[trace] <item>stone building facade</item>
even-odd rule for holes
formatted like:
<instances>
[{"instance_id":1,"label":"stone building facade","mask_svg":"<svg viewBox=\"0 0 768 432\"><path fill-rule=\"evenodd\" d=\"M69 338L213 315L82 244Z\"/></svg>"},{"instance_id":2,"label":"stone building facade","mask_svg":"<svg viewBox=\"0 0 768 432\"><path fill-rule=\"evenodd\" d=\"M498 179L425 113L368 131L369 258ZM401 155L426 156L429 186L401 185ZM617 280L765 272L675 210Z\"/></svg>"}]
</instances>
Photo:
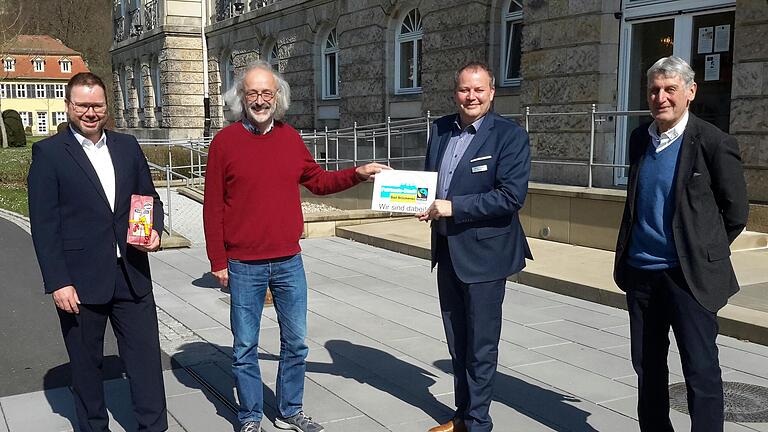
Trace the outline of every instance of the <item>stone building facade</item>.
<instances>
[{"instance_id":1,"label":"stone building facade","mask_svg":"<svg viewBox=\"0 0 768 432\"><path fill-rule=\"evenodd\" d=\"M123 33L112 50L118 105L117 124L143 136L170 137L200 136L203 128L203 90L205 57L213 132L232 120L221 96L231 85L240 69L252 59L266 59L282 72L291 85L293 103L286 119L298 129L309 130L381 123L387 120L444 114L454 111L451 92L454 70L470 60L486 61L497 74L496 112L507 114L533 113L528 122L534 159L565 161L571 165L533 164L535 181L586 185L591 141L594 160L605 165L626 163L626 136L648 116L625 111L645 111L645 70L660 56L673 54L688 59L696 71L701 93L691 109L739 138L748 178L750 198L756 202L768 202L768 50L765 40L768 29L768 2L755 0L361 0L207 0L201 7L200 0L127 0L145 17L150 4L157 16L151 29L146 18L134 36ZM611 187L626 183L624 169L615 167L595 167L593 185ZM131 18L130 7L115 6L115 25ZM201 14L204 22L206 53L201 36Z\"/></svg>"}]
</instances>

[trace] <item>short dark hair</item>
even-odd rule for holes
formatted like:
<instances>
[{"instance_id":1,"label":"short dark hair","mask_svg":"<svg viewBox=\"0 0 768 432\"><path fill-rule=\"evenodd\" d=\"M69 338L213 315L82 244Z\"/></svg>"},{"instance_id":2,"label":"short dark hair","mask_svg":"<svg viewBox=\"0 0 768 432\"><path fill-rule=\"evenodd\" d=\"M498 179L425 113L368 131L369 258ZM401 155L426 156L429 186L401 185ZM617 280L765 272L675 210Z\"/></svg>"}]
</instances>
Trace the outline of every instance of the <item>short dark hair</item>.
<instances>
[{"instance_id":1,"label":"short dark hair","mask_svg":"<svg viewBox=\"0 0 768 432\"><path fill-rule=\"evenodd\" d=\"M489 75L490 79L490 85L492 88L495 87L495 78L493 73L491 69L485 63L477 61L471 61L463 66L455 72L454 81L454 89L458 86L460 74L466 70L476 71L479 70L483 70Z\"/></svg>"},{"instance_id":2,"label":"short dark hair","mask_svg":"<svg viewBox=\"0 0 768 432\"><path fill-rule=\"evenodd\" d=\"M68 82L65 88L65 99L69 102L71 94L71 89L76 86L86 86L91 87L96 86L101 87L104 92L106 98L107 91L104 83L100 77L93 73L89 72L82 72L73 76Z\"/></svg>"}]
</instances>

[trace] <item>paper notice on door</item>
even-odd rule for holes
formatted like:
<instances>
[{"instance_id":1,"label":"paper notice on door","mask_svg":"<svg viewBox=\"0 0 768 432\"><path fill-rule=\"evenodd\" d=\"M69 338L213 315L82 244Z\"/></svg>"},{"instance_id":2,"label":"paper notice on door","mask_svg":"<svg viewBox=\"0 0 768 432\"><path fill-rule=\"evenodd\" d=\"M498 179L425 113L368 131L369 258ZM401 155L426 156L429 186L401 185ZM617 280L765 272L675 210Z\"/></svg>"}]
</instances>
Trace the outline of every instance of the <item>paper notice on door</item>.
<instances>
[{"instance_id":1,"label":"paper notice on door","mask_svg":"<svg viewBox=\"0 0 768 432\"><path fill-rule=\"evenodd\" d=\"M720 54L713 54L705 56L705 62L704 81L715 81L719 80L720 70Z\"/></svg>"},{"instance_id":2,"label":"paper notice on door","mask_svg":"<svg viewBox=\"0 0 768 432\"><path fill-rule=\"evenodd\" d=\"M698 48L697 54L704 54L711 53L713 48L713 42L714 34L713 27L699 27Z\"/></svg>"},{"instance_id":3,"label":"paper notice on door","mask_svg":"<svg viewBox=\"0 0 768 432\"><path fill-rule=\"evenodd\" d=\"M729 51L730 46L730 25L721 25L715 27L714 44L714 52L725 52Z\"/></svg>"}]
</instances>

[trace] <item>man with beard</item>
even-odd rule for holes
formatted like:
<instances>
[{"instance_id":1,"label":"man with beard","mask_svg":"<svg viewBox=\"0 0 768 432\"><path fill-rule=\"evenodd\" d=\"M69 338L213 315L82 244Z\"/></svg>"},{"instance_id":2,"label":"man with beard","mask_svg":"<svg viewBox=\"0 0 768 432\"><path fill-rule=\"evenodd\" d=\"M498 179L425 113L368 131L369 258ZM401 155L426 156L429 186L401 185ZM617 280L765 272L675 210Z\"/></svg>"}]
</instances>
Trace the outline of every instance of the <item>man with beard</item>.
<instances>
[{"instance_id":1,"label":"man with beard","mask_svg":"<svg viewBox=\"0 0 768 432\"><path fill-rule=\"evenodd\" d=\"M163 223L163 207L153 185L147 162L135 138L131 136L104 130L108 117L104 83L93 73L79 73L71 78L64 91L69 126L54 136L36 143L32 149L33 159L28 178L30 219L33 241L43 278L46 293L51 293L56 306L70 363L73 397L80 430L84 432L104 432L110 430L102 379L103 341L107 319L111 323L130 382L131 396L139 431L155 432L167 430L167 417L159 346L157 318L147 253L159 249ZM140 246L126 244L132 193L153 196L155 219L149 246Z\"/></svg>"},{"instance_id":2,"label":"man with beard","mask_svg":"<svg viewBox=\"0 0 768 432\"><path fill-rule=\"evenodd\" d=\"M238 415L242 432L259 432L263 413L262 382L258 360L259 327L267 288L271 290L280 329L281 350L276 386L278 416L275 427L302 432L316 432L324 429L303 412L304 379L308 349L306 344L307 286L299 244L303 223L299 189L300 184L319 196L342 191L370 178L388 166L375 163L334 172L325 171L316 163L296 130L280 121L290 104L290 86L267 62L257 61L247 66L228 94L229 105L235 113L243 112L242 119L219 131L211 144L208 156L204 206L204 225L211 270L222 286L229 286L231 294L231 328L234 336L233 367L240 407Z\"/></svg>"}]
</instances>

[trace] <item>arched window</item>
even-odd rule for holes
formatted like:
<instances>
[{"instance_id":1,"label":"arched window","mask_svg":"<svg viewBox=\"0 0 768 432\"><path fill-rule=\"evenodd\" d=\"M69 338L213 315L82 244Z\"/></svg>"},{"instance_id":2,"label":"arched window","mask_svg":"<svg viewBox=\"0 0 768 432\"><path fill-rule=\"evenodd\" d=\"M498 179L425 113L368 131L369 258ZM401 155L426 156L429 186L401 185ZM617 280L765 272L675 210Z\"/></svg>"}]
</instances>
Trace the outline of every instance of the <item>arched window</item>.
<instances>
[{"instance_id":1,"label":"arched window","mask_svg":"<svg viewBox=\"0 0 768 432\"><path fill-rule=\"evenodd\" d=\"M340 81L338 60L339 52L336 29L334 27L330 32L322 47L322 95L323 99L331 99L339 97L339 90L338 85Z\"/></svg>"},{"instance_id":2,"label":"arched window","mask_svg":"<svg viewBox=\"0 0 768 432\"><path fill-rule=\"evenodd\" d=\"M501 19L502 28L501 31L501 47L500 52L501 56L500 61L501 69L500 74L502 86L516 86L520 84L521 78L520 70L521 68L521 44L523 21L522 0L508 0L502 12Z\"/></svg>"},{"instance_id":3,"label":"arched window","mask_svg":"<svg viewBox=\"0 0 768 432\"><path fill-rule=\"evenodd\" d=\"M267 58L268 63L272 66L273 70L279 71L280 60L278 48L276 43L272 45Z\"/></svg>"},{"instance_id":4,"label":"arched window","mask_svg":"<svg viewBox=\"0 0 768 432\"><path fill-rule=\"evenodd\" d=\"M423 30L420 13L418 9L412 9L404 18L397 30L395 44L395 92L398 94L413 93L417 93L421 92L421 61Z\"/></svg>"}]
</instances>

